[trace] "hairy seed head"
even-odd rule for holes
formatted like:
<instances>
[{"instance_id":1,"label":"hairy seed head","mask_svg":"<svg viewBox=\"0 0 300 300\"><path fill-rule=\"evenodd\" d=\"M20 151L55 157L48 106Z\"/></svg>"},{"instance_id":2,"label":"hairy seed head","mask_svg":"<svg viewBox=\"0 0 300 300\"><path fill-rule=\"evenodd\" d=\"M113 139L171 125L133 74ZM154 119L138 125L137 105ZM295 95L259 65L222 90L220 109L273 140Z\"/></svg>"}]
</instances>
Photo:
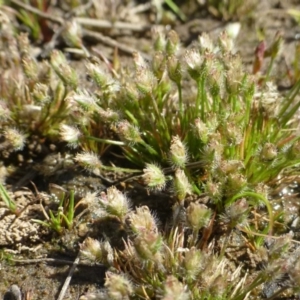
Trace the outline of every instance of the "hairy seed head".
<instances>
[{"instance_id":1,"label":"hairy seed head","mask_svg":"<svg viewBox=\"0 0 300 300\"><path fill-rule=\"evenodd\" d=\"M178 34L173 30L171 30L168 34L167 36L166 51L169 56L177 53L180 47L180 42Z\"/></svg>"},{"instance_id":2,"label":"hairy seed head","mask_svg":"<svg viewBox=\"0 0 300 300\"><path fill-rule=\"evenodd\" d=\"M187 221L189 225L190 225L192 229L197 231L201 229L202 228L207 226L210 220L212 212L204 204L196 203L191 203L188 207L186 213Z\"/></svg>"},{"instance_id":3,"label":"hairy seed head","mask_svg":"<svg viewBox=\"0 0 300 300\"><path fill-rule=\"evenodd\" d=\"M154 47L155 51L164 51L166 44L165 34L157 27L153 27L152 30L152 38L154 42Z\"/></svg>"},{"instance_id":4,"label":"hairy seed head","mask_svg":"<svg viewBox=\"0 0 300 300\"><path fill-rule=\"evenodd\" d=\"M115 274L111 272L106 272L106 277L104 286L107 288L108 299L120 300L123 299L129 299L130 295L133 294L133 288L132 284L124 275L116 274Z\"/></svg>"},{"instance_id":5,"label":"hairy seed head","mask_svg":"<svg viewBox=\"0 0 300 300\"><path fill-rule=\"evenodd\" d=\"M230 224L231 228L235 227L237 224L241 224L246 218L248 214L249 208L249 206L247 201L245 198L241 198L229 206L226 210L226 216L223 217L224 221L228 222Z\"/></svg>"},{"instance_id":6,"label":"hairy seed head","mask_svg":"<svg viewBox=\"0 0 300 300\"><path fill-rule=\"evenodd\" d=\"M104 210L107 215L109 215L118 217L121 221L126 217L130 210L130 203L126 196L120 191L115 187L111 187L107 189L107 193L102 193L100 199L99 198L101 208Z\"/></svg>"},{"instance_id":7,"label":"hairy seed head","mask_svg":"<svg viewBox=\"0 0 300 300\"><path fill-rule=\"evenodd\" d=\"M214 46L212 41L210 37L207 33L203 32L199 37L199 41L201 54L207 51L212 53L214 49Z\"/></svg>"},{"instance_id":8,"label":"hairy seed head","mask_svg":"<svg viewBox=\"0 0 300 300\"><path fill-rule=\"evenodd\" d=\"M46 84L38 83L36 84L35 85L32 94L37 103L39 103L43 104L49 102L50 98L50 97L48 94L49 87Z\"/></svg>"},{"instance_id":9,"label":"hairy seed head","mask_svg":"<svg viewBox=\"0 0 300 300\"><path fill-rule=\"evenodd\" d=\"M202 254L200 250L195 248L196 247L192 247L187 251L185 253L183 264L184 267L187 275L189 279L190 278L194 279L201 270L201 263L203 258Z\"/></svg>"},{"instance_id":10,"label":"hairy seed head","mask_svg":"<svg viewBox=\"0 0 300 300\"><path fill-rule=\"evenodd\" d=\"M79 139L81 135L81 132L76 127L67 125L66 124L62 124L59 130L60 136L62 140L63 141L67 142L70 147L72 148L76 148L78 145Z\"/></svg>"},{"instance_id":11,"label":"hairy seed head","mask_svg":"<svg viewBox=\"0 0 300 300\"><path fill-rule=\"evenodd\" d=\"M141 136L138 128L135 126L131 124L126 120L123 120L119 122L118 121L116 129L117 133L120 137L122 140L134 145L135 144L141 142Z\"/></svg>"},{"instance_id":12,"label":"hairy seed head","mask_svg":"<svg viewBox=\"0 0 300 300\"><path fill-rule=\"evenodd\" d=\"M265 143L262 148L261 153L261 159L264 160L268 161L273 160L277 157L278 152L277 148L274 144L270 143Z\"/></svg>"},{"instance_id":13,"label":"hairy seed head","mask_svg":"<svg viewBox=\"0 0 300 300\"><path fill-rule=\"evenodd\" d=\"M144 171L143 179L148 188L157 190L161 190L165 187L166 183L166 178L163 172L157 165L151 164L146 164L146 168L142 170Z\"/></svg>"},{"instance_id":14,"label":"hairy seed head","mask_svg":"<svg viewBox=\"0 0 300 300\"><path fill-rule=\"evenodd\" d=\"M155 232L159 231L158 230L157 225L157 221L153 215L151 213L148 207L146 206L141 206L143 207L138 207L135 212L132 212L129 216L129 220L132 230L137 234L144 231Z\"/></svg>"},{"instance_id":15,"label":"hairy seed head","mask_svg":"<svg viewBox=\"0 0 300 300\"><path fill-rule=\"evenodd\" d=\"M170 160L171 162L175 167L184 168L186 164L188 161L188 156L187 152L186 147L182 141L180 140L179 136L173 136L171 141L170 152Z\"/></svg>"},{"instance_id":16,"label":"hairy seed head","mask_svg":"<svg viewBox=\"0 0 300 300\"><path fill-rule=\"evenodd\" d=\"M6 128L4 131L4 136L11 146L15 151L20 150L22 150L25 145L26 140L26 136L19 130L16 128Z\"/></svg>"},{"instance_id":17,"label":"hairy seed head","mask_svg":"<svg viewBox=\"0 0 300 300\"><path fill-rule=\"evenodd\" d=\"M81 28L79 23L74 20L70 21L67 21L65 27L64 31L62 32L62 36L67 44L68 46L72 47L81 48L82 46L82 33Z\"/></svg>"},{"instance_id":18,"label":"hairy seed head","mask_svg":"<svg viewBox=\"0 0 300 300\"><path fill-rule=\"evenodd\" d=\"M62 52L57 50L53 50L50 57L50 61L53 68L60 78L67 84L75 88L78 86L78 76L76 71L72 69L66 59L66 58Z\"/></svg>"},{"instance_id":19,"label":"hairy seed head","mask_svg":"<svg viewBox=\"0 0 300 300\"><path fill-rule=\"evenodd\" d=\"M172 55L168 57L167 62L167 67L169 78L173 81L178 85L180 84L182 77L182 75L181 64L179 60L175 55Z\"/></svg>"},{"instance_id":20,"label":"hairy seed head","mask_svg":"<svg viewBox=\"0 0 300 300\"><path fill-rule=\"evenodd\" d=\"M180 202L181 202L185 199L188 194L191 194L192 188L192 187L188 179L183 170L179 169L178 169L175 171L174 186L175 193L179 201Z\"/></svg>"},{"instance_id":21,"label":"hairy seed head","mask_svg":"<svg viewBox=\"0 0 300 300\"><path fill-rule=\"evenodd\" d=\"M104 263L106 265L111 265L113 260L113 250L109 243L107 241L103 242L100 242L97 240L87 237L84 241L80 246L80 255L84 258L89 260L92 262Z\"/></svg>"},{"instance_id":22,"label":"hairy seed head","mask_svg":"<svg viewBox=\"0 0 300 300\"><path fill-rule=\"evenodd\" d=\"M78 162L80 166L81 166L87 170L92 172L97 169L100 169L102 165L102 164L97 155L96 153L85 151L80 153L79 153L76 155L74 160Z\"/></svg>"},{"instance_id":23,"label":"hairy seed head","mask_svg":"<svg viewBox=\"0 0 300 300\"><path fill-rule=\"evenodd\" d=\"M234 43L233 45L233 40L228 34L226 31L223 31L219 36L218 40L219 44L219 45L221 49L224 53L230 53L233 49Z\"/></svg>"},{"instance_id":24,"label":"hairy seed head","mask_svg":"<svg viewBox=\"0 0 300 300\"><path fill-rule=\"evenodd\" d=\"M186 300L190 299L190 296L186 288L177 278L172 275L169 275L166 280L164 284L164 295L162 298L162 300Z\"/></svg>"},{"instance_id":25,"label":"hairy seed head","mask_svg":"<svg viewBox=\"0 0 300 300\"><path fill-rule=\"evenodd\" d=\"M137 253L142 260L150 260L161 263L161 256L160 251L163 245L163 240L161 234L157 232L153 232L143 231L138 234L134 240L134 247Z\"/></svg>"}]
</instances>

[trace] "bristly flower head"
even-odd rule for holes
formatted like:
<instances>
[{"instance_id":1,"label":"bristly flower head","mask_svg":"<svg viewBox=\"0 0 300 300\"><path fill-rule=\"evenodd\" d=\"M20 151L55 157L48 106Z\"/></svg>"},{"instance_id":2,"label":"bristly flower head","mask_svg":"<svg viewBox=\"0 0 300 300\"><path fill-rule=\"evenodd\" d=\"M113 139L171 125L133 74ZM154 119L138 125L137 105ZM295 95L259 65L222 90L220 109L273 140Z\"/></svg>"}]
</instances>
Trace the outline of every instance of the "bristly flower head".
<instances>
[{"instance_id":1,"label":"bristly flower head","mask_svg":"<svg viewBox=\"0 0 300 300\"><path fill-rule=\"evenodd\" d=\"M179 282L177 278L172 275L171 275L169 276L168 276L166 281L164 285L164 295L162 298L162 300L186 300L190 299L190 296L184 285L180 282Z\"/></svg>"},{"instance_id":2,"label":"bristly flower head","mask_svg":"<svg viewBox=\"0 0 300 300\"><path fill-rule=\"evenodd\" d=\"M192 50L187 50L185 54L185 60L187 65L187 69L190 75L194 80L198 80L201 76L203 74L204 60L204 56L199 53L199 50L195 49L190 49Z\"/></svg>"},{"instance_id":3,"label":"bristly flower head","mask_svg":"<svg viewBox=\"0 0 300 300\"><path fill-rule=\"evenodd\" d=\"M238 160L222 160L219 166L220 170L222 173L227 175L231 173L237 173L235 172L242 170L240 169L244 169L244 165L242 161Z\"/></svg>"},{"instance_id":4,"label":"bristly flower head","mask_svg":"<svg viewBox=\"0 0 300 300\"><path fill-rule=\"evenodd\" d=\"M61 79L62 81L71 86L75 88L77 88L78 84L78 79L77 72L71 68L65 57L63 53L57 50L53 50L51 54L50 61L53 68L58 75Z\"/></svg>"},{"instance_id":5,"label":"bristly flower head","mask_svg":"<svg viewBox=\"0 0 300 300\"><path fill-rule=\"evenodd\" d=\"M120 117L118 113L110 109L109 108L105 110L100 107L99 107L97 111L97 112L101 118L103 122L112 123L114 123L118 121Z\"/></svg>"},{"instance_id":6,"label":"bristly flower head","mask_svg":"<svg viewBox=\"0 0 300 300\"><path fill-rule=\"evenodd\" d=\"M86 63L86 66L88 74L94 81L97 85L97 86L101 88L107 84L107 75L105 71L104 73L102 66L101 68L100 64L93 62L90 62Z\"/></svg>"},{"instance_id":7,"label":"bristly flower head","mask_svg":"<svg viewBox=\"0 0 300 300\"><path fill-rule=\"evenodd\" d=\"M107 241L103 242L100 242L97 240L87 237L84 241L80 246L80 255L84 258L89 260L92 262L98 262L103 263L108 266L112 264L113 260L113 250L110 245Z\"/></svg>"},{"instance_id":8,"label":"bristly flower head","mask_svg":"<svg viewBox=\"0 0 300 300\"><path fill-rule=\"evenodd\" d=\"M189 250L185 251L185 255L183 265L187 276L192 279L195 280L197 275L201 270L202 267L201 264L203 258L202 254L200 250L195 248L196 247L191 247Z\"/></svg>"},{"instance_id":9,"label":"bristly flower head","mask_svg":"<svg viewBox=\"0 0 300 300\"><path fill-rule=\"evenodd\" d=\"M230 37L227 31L223 31L220 35L218 40L220 48L221 48L222 52L226 53L230 53L233 49L234 44L233 41L232 37Z\"/></svg>"},{"instance_id":10,"label":"bristly flower head","mask_svg":"<svg viewBox=\"0 0 300 300\"><path fill-rule=\"evenodd\" d=\"M179 60L175 55L172 55L168 57L167 62L167 67L169 78L173 81L178 85L180 84L182 77L181 64Z\"/></svg>"},{"instance_id":11,"label":"bristly flower head","mask_svg":"<svg viewBox=\"0 0 300 300\"><path fill-rule=\"evenodd\" d=\"M157 84L157 80L155 76L149 66L141 56L139 53L134 53L134 59L136 71L135 82L137 88L140 93L145 94L151 94L153 90L153 89Z\"/></svg>"},{"instance_id":12,"label":"bristly flower head","mask_svg":"<svg viewBox=\"0 0 300 300\"><path fill-rule=\"evenodd\" d=\"M126 196L120 191L118 190L114 187L111 187L107 189L107 193L101 193L101 196L99 200L99 203L104 212L108 215L115 216L119 218L120 220L124 220L124 219L129 212L130 210L130 203Z\"/></svg>"},{"instance_id":13,"label":"bristly flower head","mask_svg":"<svg viewBox=\"0 0 300 300\"><path fill-rule=\"evenodd\" d=\"M223 153L224 151L224 145L222 142L222 138L220 133L219 132L215 132L215 133L210 135L210 139L209 142L205 148L204 148L206 153L209 154L213 154L215 160L220 161Z\"/></svg>"},{"instance_id":14,"label":"bristly flower head","mask_svg":"<svg viewBox=\"0 0 300 300\"><path fill-rule=\"evenodd\" d=\"M240 88L242 81L244 77L244 73L242 61L240 56L238 54L236 55L231 55L227 57L224 60L225 63L227 68L226 82L225 82L227 90L229 94L236 94L240 92Z\"/></svg>"},{"instance_id":15,"label":"bristly flower head","mask_svg":"<svg viewBox=\"0 0 300 300\"><path fill-rule=\"evenodd\" d=\"M165 74L166 64L166 59L164 54L160 51L159 51L154 54L152 62L152 66L153 72L156 77L158 80L159 81L162 79Z\"/></svg>"},{"instance_id":16,"label":"bristly flower head","mask_svg":"<svg viewBox=\"0 0 300 300\"><path fill-rule=\"evenodd\" d=\"M130 225L133 231L138 234L145 231L152 232L157 232L158 230L157 225L157 221L153 215L151 213L148 207L146 206L141 206L143 207L138 207L135 212L133 212L129 215L129 219Z\"/></svg>"},{"instance_id":17,"label":"bristly flower head","mask_svg":"<svg viewBox=\"0 0 300 300\"><path fill-rule=\"evenodd\" d=\"M71 110L75 111L77 107L78 110L78 108L86 113L90 113L91 114L96 111L97 111L99 107L98 106L93 96L88 93L88 92L84 90L82 91L76 91L78 92L73 91L69 93L65 99L65 100L69 105Z\"/></svg>"},{"instance_id":18,"label":"bristly flower head","mask_svg":"<svg viewBox=\"0 0 300 300\"><path fill-rule=\"evenodd\" d=\"M277 148L274 144L270 143L265 143L263 147L262 146L261 155L261 159L264 160L269 161L275 159L277 156L278 152Z\"/></svg>"},{"instance_id":19,"label":"bristly flower head","mask_svg":"<svg viewBox=\"0 0 300 300\"><path fill-rule=\"evenodd\" d=\"M191 194L192 190L192 187L184 171L180 169L177 169L175 173L174 183L174 187L175 193L180 203L181 202L185 199L185 197L190 194Z\"/></svg>"},{"instance_id":20,"label":"bristly flower head","mask_svg":"<svg viewBox=\"0 0 300 300\"><path fill-rule=\"evenodd\" d=\"M180 47L180 42L178 34L173 30L172 30L168 33L167 38L166 51L169 56L177 53Z\"/></svg>"},{"instance_id":21,"label":"bristly flower head","mask_svg":"<svg viewBox=\"0 0 300 300\"><path fill-rule=\"evenodd\" d=\"M80 135L81 137L81 133L78 129L78 128L64 124L62 124L59 131L61 139L66 142L67 142L69 147L74 148L75 148L78 146Z\"/></svg>"},{"instance_id":22,"label":"bristly flower head","mask_svg":"<svg viewBox=\"0 0 300 300\"><path fill-rule=\"evenodd\" d=\"M79 24L79 23L74 20L73 20L69 22L66 22L65 29L62 34L63 37L68 46L73 47L81 48L82 46L82 38L81 40L82 34L81 28Z\"/></svg>"},{"instance_id":23,"label":"bristly flower head","mask_svg":"<svg viewBox=\"0 0 300 300\"><path fill-rule=\"evenodd\" d=\"M277 86L272 82L266 82L264 91L257 91L254 95L255 102L261 101L260 103L262 104L264 109L268 112L275 109L275 113L278 113L278 108L279 104L283 101L282 97L278 91ZM270 109L267 108L270 107Z\"/></svg>"},{"instance_id":24,"label":"bristly flower head","mask_svg":"<svg viewBox=\"0 0 300 300\"><path fill-rule=\"evenodd\" d=\"M208 52L212 53L214 50L214 45L210 37L207 33L203 33L199 36L199 40L200 48L201 53Z\"/></svg>"},{"instance_id":25,"label":"bristly flower head","mask_svg":"<svg viewBox=\"0 0 300 300\"><path fill-rule=\"evenodd\" d=\"M23 69L25 74L28 79L34 81L32 82L37 82L38 80L38 65L35 59L28 54L27 53L22 56L22 63Z\"/></svg>"},{"instance_id":26,"label":"bristly flower head","mask_svg":"<svg viewBox=\"0 0 300 300\"><path fill-rule=\"evenodd\" d=\"M6 140L15 151L20 150L22 150L25 144L26 140L26 139L25 135L16 128L6 128L4 131L4 136Z\"/></svg>"},{"instance_id":27,"label":"bristly flower head","mask_svg":"<svg viewBox=\"0 0 300 300\"><path fill-rule=\"evenodd\" d=\"M188 161L188 156L187 152L186 147L182 141L180 140L179 136L173 136L171 141L170 152L170 158L171 164L175 166L175 167L184 168L186 164Z\"/></svg>"},{"instance_id":28,"label":"bristly flower head","mask_svg":"<svg viewBox=\"0 0 300 300\"><path fill-rule=\"evenodd\" d=\"M38 83L36 84L35 85L32 94L34 98L38 104L44 104L50 101L50 97L48 93L49 88L46 84Z\"/></svg>"},{"instance_id":29,"label":"bristly flower head","mask_svg":"<svg viewBox=\"0 0 300 300\"><path fill-rule=\"evenodd\" d=\"M142 141L139 130L137 127L131 124L126 120L121 120L123 121L118 122L116 128L117 133L123 141L125 141L133 145Z\"/></svg>"},{"instance_id":30,"label":"bristly flower head","mask_svg":"<svg viewBox=\"0 0 300 300\"><path fill-rule=\"evenodd\" d=\"M106 277L105 284L104 284L107 289L108 299L117 300L125 299L129 299L129 297L133 292L133 287L131 283L125 276L117 274L115 274L111 272L106 272Z\"/></svg>"},{"instance_id":31,"label":"bristly flower head","mask_svg":"<svg viewBox=\"0 0 300 300\"><path fill-rule=\"evenodd\" d=\"M227 120L227 124L223 126L222 127L224 136L227 140L229 145L237 145L241 143L242 142L243 134L242 129L237 125L234 124L237 122L233 121Z\"/></svg>"},{"instance_id":32,"label":"bristly flower head","mask_svg":"<svg viewBox=\"0 0 300 300\"><path fill-rule=\"evenodd\" d=\"M238 172L234 172L236 173L229 173L227 177L227 187L226 185L227 194L230 195L233 193L235 193L238 191L239 191L246 187L247 181L246 177L242 174Z\"/></svg>"},{"instance_id":33,"label":"bristly flower head","mask_svg":"<svg viewBox=\"0 0 300 300\"><path fill-rule=\"evenodd\" d=\"M89 75L94 81L101 90L101 91L108 92L112 92L110 93L116 92L120 90L120 84L116 80L112 78L111 74L105 70L104 69L100 64L96 63L88 62L86 65L87 70Z\"/></svg>"},{"instance_id":34,"label":"bristly flower head","mask_svg":"<svg viewBox=\"0 0 300 300\"><path fill-rule=\"evenodd\" d=\"M157 263L161 263L162 258L161 254L161 250L163 245L163 240L161 234L157 232L153 232L143 231L135 237L134 242L134 247L141 260L145 260L146 261L150 260L155 262Z\"/></svg>"},{"instance_id":35,"label":"bristly flower head","mask_svg":"<svg viewBox=\"0 0 300 300\"><path fill-rule=\"evenodd\" d=\"M28 33L21 33L18 37L17 39L18 43L18 47L21 54L26 54L30 53L30 42L28 37Z\"/></svg>"},{"instance_id":36,"label":"bristly flower head","mask_svg":"<svg viewBox=\"0 0 300 300\"><path fill-rule=\"evenodd\" d=\"M249 211L249 206L247 201L245 198L241 198L229 206L226 210L226 214L222 217L225 222L229 224L231 228L235 227L236 225L241 224L243 223L247 216Z\"/></svg>"},{"instance_id":37,"label":"bristly flower head","mask_svg":"<svg viewBox=\"0 0 300 300\"><path fill-rule=\"evenodd\" d=\"M134 62L136 70L137 69L141 68L145 69L148 69L149 67L149 66L145 60L139 52L134 52L133 55Z\"/></svg>"},{"instance_id":38,"label":"bristly flower head","mask_svg":"<svg viewBox=\"0 0 300 300\"><path fill-rule=\"evenodd\" d=\"M136 72L136 81L135 79L136 86L138 90L141 94L151 94L156 83L156 79L154 75L150 70L146 69L138 69Z\"/></svg>"},{"instance_id":39,"label":"bristly flower head","mask_svg":"<svg viewBox=\"0 0 300 300\"><path fill-rule=\"evenodd\" d=\"M186 211L187 222L192 229L196 231L200 230L202 228L207 226L211 217L212 211L203 204L195 203L191 203L188 207Z\"/></svg>"},{"instance_id":40,"label":"bristly flower head","mask_svg":"<svg viewBox=\"0 0 300 300\"><path fill-rule=\"evenodd\" d=\"M146 164L146 168L144 169L143 170L144 173L143 178L148 188L157 190L161 190L165 187L166 183L166 178L163 172L157 165L153 164Z\"/></svg>"},{"instance_id":41,"label":"bristly flower head","mask_svg":"<svg viewBox=\"0 0 300 300\"><path fill-rule=\"evenodd\" d=\"M122 91L124 94L124 100L125 100L131 103L138 103L139 99L141 95L141 94L135 84L131 82L125 82L123 86Z\"/></svg>"},{"instance_id":42,"label":"bristly flower head","mask_svg":"<svg viewBox=\"0 0 300 300\"><path fill-rule=\"evenodd\" d=\"M205 123L199 118L197 118L194 123L194 124L193 128L196 134L199 138L204 144L207 144L209 139L209 129L206 123Z\"/></svg>"},{"instance_id":43,"label":"bristly flower head","mask_svg":"<svg viewBox=\"0 0 300 300\"><path fill-rule=\"evenodd\" d=\"M88 171L92 172L99 171L99 170L102 166L102 164L97 155L96 154L91 152L85 151L86 152L79 153L76 155L74 160L78 162L80 166L81 166L87 170Z\"/></svg>"},{"instance_id":44,"label":"bristly flower head","mask_svg":"<svg viewBox=\"0 0 300 300\"><path fill-rule=\"evenodd\" d=\"M214 182L211 180L206 181L205 190L208 194L210 198L211 197L214 202L219 200L221 198L222 194L222 190L221 186L219 182Z\"/></svg>"},{"instance_id":45,"label":"bristly flower head","mask_svg":"<svg viewBox=\"0 0 300 300\"><path fill-rule=\"evenodd\" d=\"M165 35L159 27L153 27L152 30L152 37L154 41L154 47L155 51L163 51L165 50L166 42Z\"/></svg>"}]
</instances>

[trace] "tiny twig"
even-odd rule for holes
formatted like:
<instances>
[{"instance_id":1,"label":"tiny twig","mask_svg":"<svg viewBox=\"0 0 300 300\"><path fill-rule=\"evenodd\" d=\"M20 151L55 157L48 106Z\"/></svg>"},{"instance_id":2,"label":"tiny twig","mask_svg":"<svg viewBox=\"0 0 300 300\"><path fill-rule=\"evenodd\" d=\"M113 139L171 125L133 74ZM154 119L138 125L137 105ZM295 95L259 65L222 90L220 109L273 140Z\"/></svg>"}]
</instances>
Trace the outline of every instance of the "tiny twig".
<instances>
[{"instance_id":1,"label":"tiny twig","mask_svg":"<svg viewBox=\"0 0 300 300\"><path fill-rule=\"evenodd\" d=\"M153 4L150 2L146 2L148 3L140 4L127 10L129 14L133 15L134 14L142 13L147 11L151 8Z\"/></svg>"},{"instance_id":2,"label":"tiny twig","mask_svg":"<svg viewBox=\"0 0 300 300\"><path fill-rule=\"evenodd\" d=\"M44 262L54 263L58 264L71 265L75 262L73 261L65 260L50 258L40 258L38 259L23 259L25 260L19 259L11 259L9 260L16 263L27 264L37 263Z\"/></svg>"},{"instance_id":3,"label":"tiny twig","mask_svg":"<svg viewBox=\"0 0 300 300\"><path fill-rule=\"evenodd\" d=\"M25 260L19 259L9 259L9 261L11 261L15 263L26 264L40 263L42 262L59 264L66 265L73 265L74 263L74 261L65 260L52 258L41 258L37 259L23 259ZM96 267L94 266L100 267L104 267L104 265L103 264L95 263L92 264L90 263L81 262L76 265L78 266L85 266Z\"/></svg>"},{"instance_id":4,"label":"tiny twig","mask_svg":"<svg viewBox=\"0 0 300 300\"><path fill-rule=\"evenodd\" d=\"M122 51L126 53L131 54L135 53L137 50L137 49L120 43L106 36L105 36L98 32L90 31L92 30L83 29L82 32L84 37L88 37L96 39L96 40L101 42L112 47L115 47ZM148 54L143 53L140 54L147 59L151 58L147 55Z\"/></svg>"},{"instance_id":5,"label":"tiny twig","mask_svg":"<svg viewBox=\"0 0 300 300\"><path fill-rule=\"evenodd\" d=\"M129 30L133 31L140 32L147 30L149 30L151 27L147 25L136 24L132 23L116 21L117 22L113 22L106 20L101 20L89 18L77 17L78 18L73 19L81 25L85 25L98 28L109 29L115 28L116 29L120 29Z\"/></svg>"},{"instance_id":6,"label":"tiny twig","mask_svg":"<svg viewBox=\"0 0 300 300\"><path fill-rule=\"evenodd\" d=\"M57 299L58 300L62 300L64 297L69 285L74 272L79 263L80 259L80 252L74 261L71 268L70 269L69 273L66 279L59 295Z\"/></svg>"}]
</instances>

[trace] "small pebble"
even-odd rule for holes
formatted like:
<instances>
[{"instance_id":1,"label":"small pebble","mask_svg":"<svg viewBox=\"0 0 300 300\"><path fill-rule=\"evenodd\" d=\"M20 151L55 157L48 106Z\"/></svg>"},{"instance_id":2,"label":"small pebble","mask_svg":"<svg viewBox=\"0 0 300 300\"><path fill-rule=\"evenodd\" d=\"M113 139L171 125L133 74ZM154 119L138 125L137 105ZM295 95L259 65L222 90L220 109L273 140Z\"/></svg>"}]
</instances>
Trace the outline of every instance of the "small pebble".
<instances>
[{"instance_id":1,"label":"small pebble","mask_svg":"<svg viewBox=\"0 0 300 300\"><path fill-rule=\"evenodd\" d=\"M22 300L22 294L20 288L16 285L15 284L10 287L8 292L6 292L3 298L3 300Z\"/></svg>"}]
</instances>

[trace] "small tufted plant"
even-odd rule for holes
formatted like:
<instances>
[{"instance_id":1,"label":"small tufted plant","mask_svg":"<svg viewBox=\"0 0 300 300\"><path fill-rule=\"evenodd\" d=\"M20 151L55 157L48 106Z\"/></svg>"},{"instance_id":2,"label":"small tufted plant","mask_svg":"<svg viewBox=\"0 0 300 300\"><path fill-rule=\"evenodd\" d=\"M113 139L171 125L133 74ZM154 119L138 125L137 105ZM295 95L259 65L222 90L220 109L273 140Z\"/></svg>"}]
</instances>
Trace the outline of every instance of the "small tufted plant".
<instances>
[{"instance_id":1,"label":"small tufted plant","mask_svg":"<svg viewBox=\"0 0 300 300\"><path fill-rule=\"evenodd\" d=\"M0 74L0 81L4 83L0 91L0 153L4 158L26 148L28 140L34 133L41 141L67 145L67 151L77 152L72 162L98 177L105 171L138 172L132 169L121 169L121 162L136 166L145 188L151 193L170 192L173 200L171 214L167 216L167 223L162 226L147 206L133 208L125 195L114 186L98 196L93 195L89 204L97 220L103 218L114 220L125 232L123 249L114 249L108 241L98 241L88 237L80 247L82 259L103 263L108 269L104 299L222 299L243 300L248 293L256 297L264 283L272 284L284 276L288 278L288 288L296 295L299 291L299 252L292 246L295 241L288 235L278 237L276 233L284 231L282 212L274 211L269 196L269 188L281 175L288 176L296 172L296 167L300 162L299 132L296 115L300 102L295 100L300 88L299 80L286 95L280 95L273 84L245 71L240 56L234 52L233 40L223 32L216 43L203 33L190 49L183 49L176 31L171 31L166 35L154 29L153 54L149 61L138 53L134 53L132 65L117 72L92 57L85 62L87 76L92 80L91 87L82 83L79 75L62 52L53 49L49 60L39 63L32 53L27 35L21 33L17 38L5 20L6 36L0 36L0 50L3 58L0 62L5 71ZM240 265L233 272L230 268L229 249L233 241L240 247L259 254L262 267L249 279L245 265ZM49 227L62 233L62 223L73 228L74 210L51 215ZM70 46L81 47L80 28L70 23L63 34ZM104 153L122 155L122 160L115 159L120 165L107 166ZM275 43L272 60L279 51ZM13 203L6 197L7 205L14 209ZM285 287L274 292L280 294ZM110 152L112 144L115 150Z\"/></svg>"}]
</instances>

